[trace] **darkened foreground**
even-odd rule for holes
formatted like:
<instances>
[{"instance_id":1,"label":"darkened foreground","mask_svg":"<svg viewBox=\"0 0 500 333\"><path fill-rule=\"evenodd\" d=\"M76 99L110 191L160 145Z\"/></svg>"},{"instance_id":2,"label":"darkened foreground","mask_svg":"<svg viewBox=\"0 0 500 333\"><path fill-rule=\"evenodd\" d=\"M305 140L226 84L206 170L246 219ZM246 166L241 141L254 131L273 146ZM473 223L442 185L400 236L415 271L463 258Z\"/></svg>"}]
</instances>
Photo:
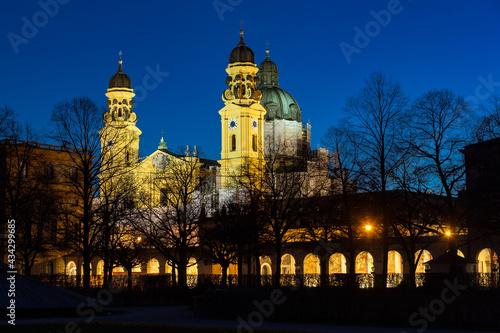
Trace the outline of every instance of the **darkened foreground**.
<instances>
[{"instance_id":1,"label":"darkened foreground","mask_svg":"<svg viewBox=\"0 0 500 333\"><path fill-rule=\"evenodd\" d=\"M230 319L239 318L250 327L261 320L293 322L321 323L339 325L356 325L410 327L418 329L437 328L480 330L500 330L500 294L499 290L480 291L465 287L452 280L444 280L439 287L413 289L399 288L383 290L341 289L331 287L323 288L275 288L269 287L233 290L221 290L207 291L201 299L197 300L196 309L201 313L210 317Z\"/></svg>"},{"instance_id":2,"label":"darkened foreground","mask_svg":"<svg viewBox=\"0 0 500 333\"><path fill-rule=\"evenodd\" d=\"M94 323L88 324L81 322L83 323L75 323L80 331L80 333L135 333L140 332L163 333L223 333L231 331L226 328L192 327L186 326L156 325L126 324L104 323ZM1 327L2 332L29 333L64 332L65 330L66 324L26 324L13 326ZM256 333L294 333L289 331L263 330L255 330ZM236 331L235 329L230 332Z\"/></svg>"},{"instance_id":3,"label":"darkened foreground","mask_svg":"<svg viewBox=\"0 0 500 333\"><path fill-rule=\"evenodd\" d=\"M403 275L398 287L381 288L381 276L367 274L358 276L358 283L350 285L348 280L325 287L316 287L319 280L304 276L289 280L283 280L282 286L276 287L259 281L264 285L220 287L206 276L198 276L196 285L190 288L173 286L166 280L167 276L163 275L142 276L130 291L124 283L120 288L114 287L112 296L105 305L114 306L140 306L191 305L196 316L212 319L225 319L238 322L244 327L253 329L259 327L262 322L293 322L339 325L411 327L415 329L438 328L480 330L500 330L500 290L496 288L496 276L491 276L485 280L483 275L473 274L444 275L438 274L426 274L421 287L410 288ZM103 299L99 295L105 288L80 289L77 283L72 289L92 299ZM24 312L21 317L47 316L32 308L32 313ZM70 313L57 315L76 315Z\"/></svg>"}]
</instances>

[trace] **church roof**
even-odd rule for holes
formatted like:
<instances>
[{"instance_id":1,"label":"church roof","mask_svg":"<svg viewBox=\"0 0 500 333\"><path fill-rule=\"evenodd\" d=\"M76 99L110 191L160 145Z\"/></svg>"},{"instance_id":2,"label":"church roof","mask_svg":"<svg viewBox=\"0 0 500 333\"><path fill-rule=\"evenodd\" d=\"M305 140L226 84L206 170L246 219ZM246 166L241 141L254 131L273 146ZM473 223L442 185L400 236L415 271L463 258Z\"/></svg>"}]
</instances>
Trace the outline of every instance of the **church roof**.
<instances>
[{"instance_id":1,"label":"church roof","mask_svg":"<svg viewBox=\"0 0 500 333\"><path fill-rule=\"evenodd\" d=\"M119 67L117 73L113 75L110 79L109 84L109 88L126 88L131 89L132 85L130 77L123 72L122 65L122 61L120 58L119 63Z\"/></svg>"},{"instance_id":2,"label":"church roof","mask_svg":"<svg viewBox=\"0 0 500 333\"><path fill-rule=\"evenodd\" d=\"M253 51L248 47L246 45L244 42L243 34L243 30L240 30L240 34L241 36L239 42L239 43L231 52L229 58L229 62L230 64L240 62L248 62L255 63L255 59Z\"/></svg>"},{"instance_id":3,"label":"church roof","mask_svg":"<svg viewBox=\"0 0 500 333\"><path fill-rule=\"evenodd\" d=\"M267 112L265 116L266 120L282 119L302 122L301 110L298 105L297 101L286 91L277 87L264 87L259 88L262 93L261 105L265 108Z\"/></svg>"},{"instance_id":4,"label":"church roof","mask_svg":"<svg viewBox=\"0 0 500 333\"><path fill-rule=\"evenodd\" d=\"M266 58L259 66L259 70L258 75L260 80L257 88L262 92L262 98L260 102L267 112L265 116L265 120L284 119L302 122L301 110L297 102L291 94L279 87L278 79L279 73L276 65L269 57L269 50L266 50Z\"/></svg>"}]
</instances>

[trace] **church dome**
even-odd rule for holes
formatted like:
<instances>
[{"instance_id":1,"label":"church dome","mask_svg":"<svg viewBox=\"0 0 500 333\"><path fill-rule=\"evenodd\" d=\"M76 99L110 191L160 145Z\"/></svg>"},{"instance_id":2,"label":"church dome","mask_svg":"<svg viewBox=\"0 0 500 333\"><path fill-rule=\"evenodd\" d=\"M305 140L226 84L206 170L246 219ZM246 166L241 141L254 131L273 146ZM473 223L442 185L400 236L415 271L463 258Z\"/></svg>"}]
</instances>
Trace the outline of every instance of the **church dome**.
<instances>
[{"instance_id":1,"label":"church dome","mask_svg":"<svg viewBox=\"0 0 500 333\"><path fill-rule=\"evenodd\" d=\"M286 91L280 88L279 89L278 77L279 75L277 66L269 57L269 50L266 50L266 58L259 66L259 70L258 74L259 78L259 84L257 88L262 92L262 98L260 102L267 112L265 116L265 120L284 119L302 122L301 110L296 100Z\"/></svg>"},{"instance_id":2,"label":"church dome","mask_svg":"<svg viewBox=\"0 0 500 333\"><path fill-rule=\"evenodd\" d=\"M267 74L274 74L278 75L278 71L277 66L274 62L270 60L269 55L269 51L267 48L266 53L266 58L259 66L259 74L261 77L264 73ZM277 77L276 80L277 82Z\"/></svg>"},{"instance_id":3,"label":"church dome","mask_svg":"<svg viewBox=\"0 0 500 333\"><path fill-rule=\"evenodd\" d=\"M229 62L230 64L240 62L248 62L255 63L255 59L253 51L249 48L248 48L244 42L243 34L243 30L240 30L240 35L241 35L239 43L231 52L229 58Z\"/></svg>"},{"instance_id":4,"label":"church dome","mask_svg":"<svg viewBox=\"0 0 500 333\"><path fill-rule=\"evenodd\" d=\"M131 89L132 85L131 80L128 75L125 74L122 69L122 61L120 58L119 63L119 67L117 73L113 75L110 79L109 84L109 88L126 88Z\"/></svg>"},{"instance_id":5,"label":"church dome","mask_svg":"<svg viewBox=\"0 0 500 333\"><path fill-rule=\"evenodd\" d=\"M264 86L259 89L262 93L261 105L265 108L267 112L265 116L266 120L282 119L302 122L301 110L296 100L286 91L276 86Z\"/></svg>"}]
</instances>

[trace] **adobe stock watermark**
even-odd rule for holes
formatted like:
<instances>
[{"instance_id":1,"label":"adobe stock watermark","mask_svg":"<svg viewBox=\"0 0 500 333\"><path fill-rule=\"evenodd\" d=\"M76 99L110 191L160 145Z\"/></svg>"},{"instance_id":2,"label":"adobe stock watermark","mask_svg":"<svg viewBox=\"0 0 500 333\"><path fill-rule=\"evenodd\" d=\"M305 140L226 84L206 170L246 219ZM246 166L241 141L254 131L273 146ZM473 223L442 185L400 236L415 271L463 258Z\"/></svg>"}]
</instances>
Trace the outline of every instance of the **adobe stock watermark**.
<instances>
[{"instance_id":1,"label":"adobe stock watermark","mask_svg":"<svg viewBox=\"0 0 500 333\"><path fill-rule=\"evenodd\" d=\"M108 305L112 302L113 294L117 294L124 290L124 287L114 288L110 282L107 289L103 289L98 292L95 298L87 297L86 301L79 304L76 309L76 313L81 317L89 316L84 321L88 323L94 320L97 312L101 312L104 310L104 306ZM78 324L74 321L70 321L65 324L64 328L64 332L59 333L80 333L81 331Z\"/></svg>"},{"instance_id":2,"label":"adobe stock watermark","mask_svg":"<svg viewBox=\"0 0 500 333\"><path fill-rule=\"evenodd\" d=\"M493 75L489 74L486 80L482 75L476 77L480 83L476 86L475 91L475 95L471 95L466 97L466 101L473 105L478 105L482 101L484 101L491 97L494 92L496 91L495 87L500 87L500 81L497 82L493 81Z\"/></svg>"},{"instance_id":3,"label":"adobe stock watermark","mask_svg":"<svg viewBox=\"0 0 500 333\"><path fill-rule=\"evenodd\" d=\"M234 8L239 5L244 1L242 0L213 0L212 4L221 22L224 21L224 13L229 12L233 12Z\"/></svg>"},{"instance_id":4,"label":"adobe stock watermark","mask_svg":"<svg viewBox=\"0 0 500 333\"><path fill-rule=\"evenodd\" d=\"M274 312L277 306L282 305L287 299L283 292L279 289L273 289L270 294L268 299L261 301L254 300L252 303L256 309L248 314L246 320L240 316L237 317L238 324L237 331L239 333L252 333L256 329L262 326L265 318L269 318ZM326 242L323 240L319 240L316 248L314 249L313 254L317 256L319 260L324 260L329 258L332 249L334 250L338 248L340 244L330 242ZM291 291L295 291L303 285L302 276L298 275L295 284L290 289Z\"/></svg>"},{"instance_id":5,"label":"adobe stock watermark","mask_svg":"<svg viewBox=\"0 0 500 333\"><path fill-rule=\"evenodd\" d=\"M16 55L20 51L18 47L22 44L26 44L38 34L40 28L42 28L48 24L50 18L55 17L59 13L60 5L68 4L70 0L39 0L38 4L41 9L33 14L31 20L24 16L21 18L22 24L20 34L17 34L13 32L9 32L7 36Z\"/></svg>"},{"instance_id":6,"label":"adobe stock watermark","mask_svg":"<svg viewBox=\"0 0 500 333\"><path fill-rule=\"evenodd\" d=\"M240 316L236 318L239 324L237 328L237 333L244 333L242 332L252 333L255 328L261 327L264 321L264 317L268 318L274 313L276 305L281 305L286 301L286 297L282 291L278 289L273 289L270 294L269 299L259 302L255 299L252 303L255 307L257 309L248 314L246 321ZM298 287L293 287L292 290L293 290Z\"/></svg>"},{"instance_id":7,"label":"adobe stock watermark","mask_svg":"<svg viewBox=\"0 0 500 333\"><path fill-rule=\"evenodd\" d=\"M162 72L158 63L154 69L150 65L146 66L145 71L146 69L147 74L143 77L141 85L135 86L133 88L135 95L134 102L135 107L137 107L137 103L143 101L147 98L148 92L154 90L165 80L163 79L167 77L171 74L167 72Z\"/></svg>"},{"instance_id":8,"label":"adobe stock watermark","mask_svg":"<svg viewBox=\"0 0 500 333\"><path fill-rule=\"evenodd\" d=\"M356 25L353 29L355 33L353 40L353 45L346 42L341 42L339 46L348 64L352 62L351 58L353 54L358 54L369 45L372 39L378 36L381 32L383 27L385 28L391 23L393 14L394 15L400 14L404 9L399 0L389 0L387 4L387 9L383 9L377 12L373 10L370 11L370 15L375 19L366 23L363 30Z\"/></svg>"},{"instance_id":9,"label":"adobe stock watermark","mask_svg":"<svg viewBox=\"0 0 500 333\"><path fill-rule=\"evenodd\" d=\"M429 302L428 307L420 307L419 310L413 313L409 317L409 324L414 327L418 327L418 332L423 333L427 328L429 322L433 322L446 310L446 305L452 303L461 295L461 291L465 290L468 287L458 284L458 279L456 276L452 284L448 279L443 282L447 286L442 290L439 298L436 298ZM400 333L408 333L407 331L403 331Z\"/></svg>"}]
</instances>

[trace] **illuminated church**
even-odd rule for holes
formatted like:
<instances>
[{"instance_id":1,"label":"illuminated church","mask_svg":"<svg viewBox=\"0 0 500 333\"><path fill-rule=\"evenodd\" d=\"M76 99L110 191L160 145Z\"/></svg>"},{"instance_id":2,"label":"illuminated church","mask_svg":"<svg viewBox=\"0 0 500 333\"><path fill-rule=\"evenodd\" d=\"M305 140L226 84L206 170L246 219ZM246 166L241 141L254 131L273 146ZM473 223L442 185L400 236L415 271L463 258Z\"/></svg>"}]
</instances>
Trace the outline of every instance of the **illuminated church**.
<instances>
[{"instance_id":1,"label":"illuminated church","mask_svg":"<svg viewBox=\"0 0 500 333\"><path fill-rule=\"evenodd\" d=\"M321 148L311 151L311 124L302 124L302 111L294 97L279 86L278 80L279 74L277 66L270 58L268 49L264 60L257 67L253 51L246 44L241 30L238 45L230 52L225 83L227 87L222 94L224 105L219 111L221 122L221 155L219 160L205 159L199 156L196 146L187 148L183 153L175 153L168 149L167 144L162 136L157 149L150 155L143 157L139 156L139 149L141 130L136 126L140 114L134 112L134 93L131 80L123 71L121 58L117 73L111 77L106 95L108 109L104 116L104 127L101 131L102 156L109 159L124 170L110 186L104 186L103 191L115 191L118 184L124 184L130 176L138 186L136 193L142 202L154 207L164 205L165 198L155 176L162 171L179 165L185 170L191 167L195 173L208 175L203 186L197 186L197 200L202 203L208 216L238 195L238 175L245 171L257 173L269 158L277 155L286 160L301 158L306 161L304 169L306 173L314 172L316 181L324 186L322 197L335 192L335 181L330 177L326 162L330 161L328 151ZM364 237L365 242L356 251L355 257L348 259L341 249L335 248L328 260L328 274L346 274L355 264L355 272L361 274L381 273L383 257L382 249L372 244L369 237ZM281 274L297 274L301 271L305 274L316 275L320 273L319 260L309 247L297 244L283 251L281 259ZM469 246L463 255L469 260L475 253L479 272L490 273L498 264L498 249L483 248L481 244L475 244L473 248ZM151 274L172 273L167 260L161 254L151 253L147 263L131 271ZM214 265L200 255L189 260L188 274L220 274L220 266ZM48 259L55 262L56 271L71 275L77 275L82 262L78 256L69 255L56 259ZM389 252L388 273L401 274L410 270L408 262L403 259L400 248L392 246ZM438 242L425 249L417 250L422 255L416 266L416 273L425 273L424 263L439 255L446 247L445 242ZM260 267L262 275L273 274L276 265L264 253L255 267L252 262L252 274ZM97 257L91 261L92 275L103 275L103 260ZM230 274L236 274L234 265L230 267ZM250 165L254 166L254 170L244 170ZM105 179L109 170L102 170Z\"/></svg>"},{"instance_id":2,"label":"illuminated church","mask_svg":"<svg viewBox=\"0 0 500 333\"><path fill-rule=\"evenodd\" d=\"M239 44L230 52L226 81L227 89L223 91L222 98L226 105L218 111L221 118L221 158L217 161L200 158L196 147L187 147L182 160L188 159L204 170L212 171L210 186L206 188L208 195L218 192L222 201L232 195L235 181L234 176L248 165L263 165L265 159L273 154L288 156L327 156L326 149L311 152L311 124L303 125L301 110L295 98L279 86L277 65L270 59L268 49L264 61L257 67L253 51L244 42L243 30L241 30ZM106 95L108 111L104 116L105 128L101 131L103 152L107 152L138 176L143 175L140 183L143 184L142 196L148 196L152 202L159 202L161 194L152 184L153 179L148 176L158 170L163 169L173 161L179 160L179 155L169 150L163 136L156 151L145 157L138 156L141 131L136 125L138 117L134 110L134 94L129 76L123 72L121 58L118 71L111 77Z\"/></svg>"}]
</instances>

